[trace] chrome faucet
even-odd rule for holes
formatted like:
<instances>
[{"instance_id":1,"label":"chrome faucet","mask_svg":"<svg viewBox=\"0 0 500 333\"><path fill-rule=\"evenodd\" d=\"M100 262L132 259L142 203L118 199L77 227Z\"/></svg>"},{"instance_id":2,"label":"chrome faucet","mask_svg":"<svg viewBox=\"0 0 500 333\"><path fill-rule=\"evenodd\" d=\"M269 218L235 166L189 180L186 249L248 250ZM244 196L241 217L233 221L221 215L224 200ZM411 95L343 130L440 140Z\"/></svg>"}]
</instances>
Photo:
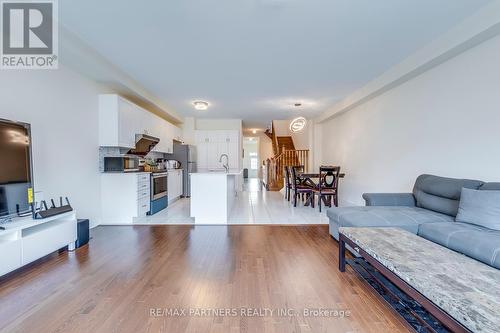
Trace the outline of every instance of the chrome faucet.
<instances>
[{"instance_id":1,"label":"chrome faucet","mask_svg":"<svg viewBox=\"0 0 500 333\"><path fill-rule=\"evenodd\" d=\"M227 174L229 172L229 168L228 161L229 158L227 154L222 154L220 157L219 162L222 163L222 159L225 155L226 159L226 162L223 166Z\"/></svg>"}]
</instances>

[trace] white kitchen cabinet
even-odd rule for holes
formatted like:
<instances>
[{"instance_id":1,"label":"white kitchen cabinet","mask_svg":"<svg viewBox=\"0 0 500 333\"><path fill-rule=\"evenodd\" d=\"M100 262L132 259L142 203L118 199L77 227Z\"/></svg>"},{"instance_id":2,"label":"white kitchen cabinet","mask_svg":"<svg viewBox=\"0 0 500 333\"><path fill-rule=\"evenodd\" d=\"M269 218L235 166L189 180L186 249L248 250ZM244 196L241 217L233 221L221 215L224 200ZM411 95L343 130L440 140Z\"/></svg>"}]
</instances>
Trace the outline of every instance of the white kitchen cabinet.
<instances>
[{"instance_id":1,"label":"white kitchen cabinet","mask_svg":"<svg viewBox=\"0 0 500 333\"><path fill-rule=\"evenodd\" d=\"M173 139L176 137L181 140L181 129L158 116L140 107L118 95L114 94L104 94L99 96L99 146L115 147L134 148L137 134L144 134L153 136L159 138L160 142L152 151L164 153L173 153Z\"/></svg>"},{"instance_id":2,"label":"white kitchen cabinet","mask_svg":"<svg viewBox=\"0 0 500 333\"><path fill-rule=\"evenodd\" d=\"M209 168L211 168L216 169L222 167L222 165L219 161L219 158L221 154L219 147L218 142L213 142L208 145L208 150L207 154L208 160L207 159L208 167Z\"/></svg>"},{"instance_id":3,"label":"white kitchen cabinet","mask_svg":"<svg viewBox=\"0 0 500 333\"><path fill-rule=\"evenodd\" d=\"M223 163L219 162L221 154L227 154L229 167L233 169L240 169L240 148L239 131L235 130L220 130L208 131L205 130L201 131L196 131L196 137L198 157L198 169L218 169L223 168Z\"/></svg>"},{"instance_id":4,"label":"white kitchen cabinet","mask_svg":"<svg viewBox=\"0 0 500 333\"><path fill-rule=\"evenodd\" d=\"M133 105L124 100L119 95L99 95L99 138L100 146L118 147L135 148L135 114L136 112Z\"/></svg>"},{"instance_id":5,"label":"white kitchen cabinet","mask_svg":"<svg viewBox=\"0 0 500 333\"><path fill-rule=\"evenodd\" d=\"M164 134L166 126L163 125L164 121L160 120L160 118L155 116L151 114L151 118L150 121L151 125L150 126L152 130L151 135L160 139L160 142L154 147L152 151L159 152L166 152L166 143L165 134Z\"/></svg>"},{"instance_id":6,"label":"white kitchen cabinet","mask_svg":"<svg viewBox=\"0 0 500 333\"><path fill-rule=\"evenodd\" d=\"M239 135L238 131L221 131L218 135L218 154L219 158L222 154L228 154L228 162L229 168L234 169L238 169L240 164L239 163L240 157L239 150L240 152L239 139Z\"/></svg>"},{"instance_id":7,"label":"white kitchen cabinet","mask_svg":"<svg viewBox=\"0 0 500 333\"><path fill-rule=\"evenodd\" d=\"M169 203L174 201L178 199L182 196L183 178L183 176L182 169L175 169L171 170L168 170L168 199Z\"/></svg>"},{"instance_id":8,"label":"white kitchen cabinet","mask_svg":"<svg viewBox=\"0 0 500 333\"><path fill-rule=\"evenodd\" d=\"M136 109L135 111L134 105L123 99L118 99L118 142L119 146L130 147L130 148L135 147L135 137L136 129L135 125L138 119Z\"/></svg>"},{"instance_id":9,"label":"white kitchen cabinet","mask_svg":"<svg viewBox=\"0 0 500 333\"><path fill-rule=\"evenodd\" d=\"M173 139L174 139L180 142L183 142L183 135L182 130L181 128L177 126L173 126L174 128L173 133L174 131L174 134Z\"/></svg>"},{"instance_id":10,"label":"white kitchen cabinet","mask_svg":"<svg viewBox=\"0 0 500 333\"><path fill-rule=\"evenodd\" d=\"M177 127L173 125L159 117L153 114L153 126L154 131L152 135L157 137L161 140L156 147L152 150L154 151L164 153L173 153L173 142Z\"/></svg>"},{"instance_id":11,"label":"white kitchen cabinet","mask_svg":"<svg viewBox=\"0 0 500 333\"><path fill-rule=\"evenodd\" d=\"M208 163L208 149L209 143L201 142L202 143L197 143L196 147L197 153L197 168L200 169L207 169L209 168Z\"/></svg>"},{"instance_id":12,"label":"white kitchen cabinet","mask_svg":"<svg viewBox=\"0 0 500 333\"><path fill-rule=\"evenodd\" d=\"M175 134L175 130L177 127L167 122L163 122L164 126L163 136L164 140L164 145L162 146L164 149L163 153L173 153L173 142Z\"/></svg>"},{"instance_id":13,"label":"white kitchen cabinet","mask_svg":"<svg viewBox=\"0 0 500 333\"><path fill-rule=\"evenodd\" d=\"M134 218L145 217L150 210L151 195L150 180L150 173L103 173L101 176L101 198L102 224L129 224L133 223Z\"/></svg>"},{"instance_id":14,"label":"white kitchen cabinet","mask_svg":"<svg viewBox=\"0 0 500 333\"><path fill-rule=\"evenodd\" d=\"M197 158L198 168L201 169L216 168L218 159L217 152L218 154L218 148L217 143L218 135L217 131L196 131L195 135L197 144Z\"/></svg>"}]
</instances>

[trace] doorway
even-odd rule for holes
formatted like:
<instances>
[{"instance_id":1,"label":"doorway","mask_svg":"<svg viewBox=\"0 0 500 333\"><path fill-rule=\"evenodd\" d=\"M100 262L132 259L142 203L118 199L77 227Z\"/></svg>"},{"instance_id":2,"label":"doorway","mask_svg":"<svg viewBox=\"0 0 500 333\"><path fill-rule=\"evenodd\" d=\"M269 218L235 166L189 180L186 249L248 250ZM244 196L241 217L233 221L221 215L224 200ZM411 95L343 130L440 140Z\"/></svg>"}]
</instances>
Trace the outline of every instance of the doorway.
<instances>
[{"instance_id":1,"label":"doorway","mask_svg":"<svg viewBox=\"0 0 500 333\"><path fill-rule=\"evenodd\" d=\"M259 164L259 137L244 137L243 144L244 153L243 164L243 168L248 170L248 178L258 178Z\"/></svg>"}]
</instances>

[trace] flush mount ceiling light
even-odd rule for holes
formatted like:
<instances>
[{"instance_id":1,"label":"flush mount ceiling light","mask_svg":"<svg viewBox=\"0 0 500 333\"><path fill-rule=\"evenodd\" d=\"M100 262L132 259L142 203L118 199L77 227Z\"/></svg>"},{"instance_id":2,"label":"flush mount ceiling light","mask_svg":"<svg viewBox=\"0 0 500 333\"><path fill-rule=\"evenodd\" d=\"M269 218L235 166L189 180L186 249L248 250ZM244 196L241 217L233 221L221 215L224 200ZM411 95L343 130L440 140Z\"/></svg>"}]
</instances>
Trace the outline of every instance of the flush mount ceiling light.
<instances>
[{"instance_id":1,"label":"flush mount ceiling light","mask_svg":"<svg viewBox=\"0 0 500 333\"><path fill-rule=\"evenodd\" d=\"M313 112L321 110L325 106L325 102L329 102L325 100L313 99L296 96L294 97L290 97L270 99L260 101L259 104L265 107L275 109L291 111L303 110L305 112Z\"/></svg>"},{"instance_id":2,"label":"flush mount ceiling light","mask_svg":"<svg viewBox=\"0 0 500 333\"><path fill-rule=\"evenodd\" d=\"M193 104L196 110L202 110L200 111L207 110L209 106L209 103L205 101L194 101Z\"/></svg>"},{"instance_id":3,"label":"flush mount ceiling light","mask_svg":"<svg viewBox=\"0 0 500 333\"><path fill-rule=\"evenodd\" d=\"M307 120L303 117L299 117L294 119L293 119L290 123L289 127L290 131L295 133L299 132L303 130L307 123Z\"/></svg>"},{"instance_id":4,"label":"flush mount ceiling light","mask_svg":"<svg viewBox=\"0 0 500 333\"><path fill-rule=\"evenodd\" d=\"M256 128L255 130L254 128L252 131L253 134L256 134L257 132Z\"/></svg>"}]
</instances>

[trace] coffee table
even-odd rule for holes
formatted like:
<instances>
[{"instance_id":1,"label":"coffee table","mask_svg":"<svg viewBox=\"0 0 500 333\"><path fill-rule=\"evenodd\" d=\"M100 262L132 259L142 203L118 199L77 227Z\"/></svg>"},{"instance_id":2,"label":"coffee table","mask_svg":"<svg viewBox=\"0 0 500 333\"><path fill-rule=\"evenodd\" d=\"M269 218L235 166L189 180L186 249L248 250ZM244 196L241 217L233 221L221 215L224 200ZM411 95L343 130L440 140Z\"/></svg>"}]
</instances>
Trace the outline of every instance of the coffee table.
<instances>
[{"instance_id":1,"label":"coffee table","mask_svg":"<svg viewBox=\"0 0 500 333\"><path fill-rule=\"evenodd\" d=\"M500 325L500 270L494 268L441 246L411 233L397 228L358 228L340 227L339 232L339 269L344 273L346 264L345 250L347 244L358 254L398 288L417 302L452 332L480 332L495 333L499 331Z\"/></svg>"}]
</instances>

